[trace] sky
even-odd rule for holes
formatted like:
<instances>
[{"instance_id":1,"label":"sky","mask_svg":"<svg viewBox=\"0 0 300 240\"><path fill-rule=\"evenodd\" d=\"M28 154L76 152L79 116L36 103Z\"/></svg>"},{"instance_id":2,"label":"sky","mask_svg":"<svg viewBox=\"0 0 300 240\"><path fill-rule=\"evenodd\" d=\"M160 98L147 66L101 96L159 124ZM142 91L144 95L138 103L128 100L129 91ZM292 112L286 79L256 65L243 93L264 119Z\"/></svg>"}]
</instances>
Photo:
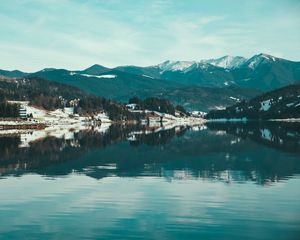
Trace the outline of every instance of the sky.
<instances>
[{"instance_id":1,"label":"sky","mask_svg":"<svg viewBox=\"0 0 300 240\"><path fill-rule=\"evenodd\" d=\"M64 68L74 70L84 69L94 64L99 64L109 67L124 65L132 65L145 66L155 65L166 60L192 60L196 61L230 55L244 56L248 58L259 53L265 53L300 62L300 0L254 0L248 1L234 0L109 0L4 0L0 2L0 69L30 71L36 71L47 67Z\"/></svg>"}]
</instances>

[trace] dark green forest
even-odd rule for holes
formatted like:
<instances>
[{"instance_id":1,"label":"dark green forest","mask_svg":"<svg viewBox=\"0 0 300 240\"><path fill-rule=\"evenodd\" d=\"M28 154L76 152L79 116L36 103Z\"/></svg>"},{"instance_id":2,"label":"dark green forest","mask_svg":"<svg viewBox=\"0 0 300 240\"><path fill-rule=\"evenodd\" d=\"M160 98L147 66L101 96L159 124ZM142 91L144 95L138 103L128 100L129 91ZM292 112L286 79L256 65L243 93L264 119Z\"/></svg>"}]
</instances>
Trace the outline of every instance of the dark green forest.
<instances>
[{"instance_id":1,"label":"dark green forest","mask_svg":"<svg viewBox=\"0 0 300 240\"><path fill-rule=\"evenodd\" d=\"M14 104L8 103L4 101L1 101L0 104L0 118L14 118L19 117L19 106L18 104Z\"/></svg>"},{"instance_id":2,"label":"dark green forest","mask_svg":"<svg viewBox=\"0 0 300 240\"><path fill-rule=\"evenodd\" d=\"M137 120L138 116L132 113L126 108L125 104L121 104L114 101L87 93L75 87L42 79L37 77L27 77L25 78L4 78L0 79L0 109L2 117L18 117L18 106L6 103L7 100L28 101L33 105L49 110L54 110L58 108L62 108L70 105L74 106L75 112L82 115L89 114L95 114L101 111L107 112L111 120ZM136 97L129 100L130 103L138 103L141 109L145 109L172 114L175 115L175 109L177 109L184 113L187 113L183 107L179 106L174 107L168 100L157 98L147 98L142 100Z\"/></svg>"},{"instance_id":3,"label":"dark green forest","mask_svg":"<svg viewBox=\"0 0 300 240\"><path fill-rule=\"evenodd\" d=\"M0 100L3 112L1 111L4 116L15 116L16 106L9 105L5 103L8 100L29 101L31 105L41 107L47 110L52 110L70 105L70 102L75 99L81 99L75 107L77 113L82 114L89 114L98 112L103 110L107 112L109 116L112 120L120 120L124 118L130 119L135 117L131 113L126 110L125 106L119 104L111 100L89 94L86 93L78 88L59 83L48 81L40 78L32 77L30 78L4 78L0 80Z\"/></svg>"},{"instance_id":4,"label":"dark green forest","mask_svg":"<svg viewBox=\"0 0 300 240\"><path fill-rule=\"evenodd\" d=\"M242 101L238 103L223 110L214 110L209 112L206 116L207 119L236 118L246 118L250 120L260 120L277 119L296 118L300 118L300 84L294 84L263 94L248 101Z\"/></svg>"}]
</instances>

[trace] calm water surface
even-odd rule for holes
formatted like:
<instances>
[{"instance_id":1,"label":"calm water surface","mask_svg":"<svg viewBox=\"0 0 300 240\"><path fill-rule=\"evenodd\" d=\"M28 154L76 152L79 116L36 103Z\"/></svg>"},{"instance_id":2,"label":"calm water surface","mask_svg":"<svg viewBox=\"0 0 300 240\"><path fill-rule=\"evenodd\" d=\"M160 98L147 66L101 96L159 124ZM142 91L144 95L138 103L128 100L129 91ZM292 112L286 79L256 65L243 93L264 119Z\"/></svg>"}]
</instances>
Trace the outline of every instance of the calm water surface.
<instances>
[{"instance_id":1,"label":"calm water surface","mask_svg":"<svg viewBox=\"0 0 300 240\"><path fill-rule=\"evenodd\" d=\"M29 141L36 133L0 135L0 239L299 239L300 233L300 126L296 124L277 124L211 124L207 126L188 128L151 128L112 126L105 132L100 132L89 130L72 133L58 137L50 136Z\"/></svg>"}]
</instances>

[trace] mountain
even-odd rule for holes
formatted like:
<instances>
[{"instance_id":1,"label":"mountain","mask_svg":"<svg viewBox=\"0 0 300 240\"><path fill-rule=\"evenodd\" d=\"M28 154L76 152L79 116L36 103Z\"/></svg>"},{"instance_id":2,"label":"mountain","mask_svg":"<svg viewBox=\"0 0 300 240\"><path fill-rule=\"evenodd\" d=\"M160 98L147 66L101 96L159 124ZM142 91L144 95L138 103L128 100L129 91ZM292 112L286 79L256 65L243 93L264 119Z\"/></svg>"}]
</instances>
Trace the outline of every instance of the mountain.
<instances>
[{"instance_id":1,"label":"mountain","mask_svg":"<svg viewBox=\"0 0 300 240\"><path fill-rule=\"evenodd\" d=\"M135 96L143 98L154 96L164 96L175 102L185 103L186 106L195 107L199 107L203 110L208 110L212 107L220 106L224 107L232 104L231 97L247 100L252 97L263 91L268 91L285 86L289 84L293 84L300 79L300 62L291 61L265 54L258 54L248 59L237 56L225 56L220 58L197 61L168 61L155 65L146 67L132 66L121 66L114 68L109 68L96 64L86 69L74 71L63 69L47 68L37 72L31 73L26 73L19 71L10 71L0 70L0 76L16 77L33 76L74 86L93 94L121 101L127 101L130 97ZM203 99L205 90L209 97ZM223 89L224 95L220 94L220 88ZM252 89L248 95L246 89ZM185 94L184 91L191 93L190 95ZM212 89L216 89L215 94ZM253 89L257 89L256 93Z\"/></svg>"},{"instance_id":2,"label":"mountain","mask_svg":"<svg viewBox=\"0 0 300 240\"><path fill-rule=\"evenodd\" d=\"M114 69L121 72L123 72L138 75L144 76L144 77L160 79L160 71L161 71L158 66L141 67L135 66L120 66L115 68Z\"/></svg>"},{"instance_id":3,"label":"mountain","mask_svg":"<svg viewBox=\"0 0 300 240\"><path fill-rule=\"evenodd\" d=\"M89 93L115 100L127 102L129 98L136 96L141 98L156 97L165 98L175 104L183 105L189 110L196 110L207 111L217 107L218 108L223 108L236 102L236 99L246 99L246 100L259 94L260 91L252 89L244 89L234 86L222 88L217 87L209 87L191 86L177 82L170 83L170 82L148 76L146 74L138 75L117 70L111 70L103 74L95 75L86 74L79 71L74 72L62 69L54 69L49 71L41 71L29 76L33 76L43 78L77 87Z\"/></svg>"},{"instance_id":4,"label":"mountain","mask_svg":"<svg viewBox=\"0 0 300 240\"><path fill-rule=\"evenodd\" d=\"M213 109L222 109L243 100L248 100L262 93L254 89L245 89L234 86L230 86L222 88L203 87L197 86L186 86L188 87L175 88L169 89L163 93L154 95L155 96L164 98L170 101L174 104L184 106L185 109L190 110L199 110L207 112Z\"/></svg>"},{"instance_id":5,"label":"mountain","mask_svg":"<svg viewBox=\"0 0 300 240\"><path fill-rule=\"evenodd\" d=\"M7 70L1 70L0 68L0 78L1 76L6 77L23 77L27 75L29 74L18 70L9 71Z\"/></svg>"},{"instance_id":6,"label":"mountain","mask_svg":"<svg viewBox=\"0 0 300 240\"><path fill-rule=\"evenodd\" d=\"M209 87L215 87L238 86L242 88L248 88L257 89L263 91L268 91L294 83L300 79L300 62L292 61L261 53L254 56L248 59L238 56L224 56L220 58L197 61L172 61L168 60L162 63L155 65L146 67L132 66L120 66L112 69L96 64L84 70L78 71L73 71L75 79L79 73L83 76L85 73L87 77L93 77L87 75L96 75L108 74L112 71L116 71L121 75L121 73L130 74L131 79L135 78L137 82L142 78L153 79L161 80L169 83L160 83L163 85L179 85ZM0 76L13 77L23 77L29 75L42 75L47 79L48 75L53 75L53 73L48 74L42 73L45 72L61 71L58 69L49 68L35 73L27 73L16 70L12 71L0 70ZM125 85L124 91L128 92ZM115 97L112 93L110 97ZM53 80L51 76L49 79ZM63 79L58 80L62 81Z\"/></svg>"},{"instance_id":7,"label":"mountain","mask_svg":"<svg viewBox=\"0 0 300 240\"><path fill-rule=\"evenodd\" d=\"M292 84L300 79L300 62L295 62L275 57L265 54L259 54L247 59L240 57L233 57L227 56L217 59L203 60L199 62L176 62L176 63L175 67L165 68L165 64L160 64L158 65L162 70L160 78L162 79L200 86L215 87L234 85L245 88L254 88L265 91L272 90L284 86L288 84ZM181 68L176 66L183 66Z\"/></svg>"},{"instance_id":8,"label":"mountain","mask_svg":"<svg viewBox=\"0 0 300 240\"><path fill-rule=\"evenodd\" d=\"M282 87L286 85L295 83L295 82L300 80L300 62L295 62L279 58L274 57L266 54L259 54L254 56L248 60L239 68L232 70L232 74L236 84L240 86L245 88L249 87L256 88L266 91L271 90Z\"/></svg>"},{"instance_id":9,"label":"mountain","mask_svg":"<svg viewBox=\"0 0 300 240\"><path fill-rule=\"evenodd\" d=\"M202 60L198 62L194 61L172 61L168 60L157 65L147 67L129 66L117 67L116 69L123 72L132 73L138 75L142 75L167 81L173 84L174 82L186 85L192 85L206 87L221 87L233 85L245 88L255 88L263 91L267 91L282 87L288 84L292 84L296 81L300 80L300 62L295 62L261 53L254 56L248 59L238 56L226 56L215 59Z\"/></svg>"},{"instance_id":10,"label":"mountain","mask_svg":"<svg viewBox=\"0 0 300 240\"><path fill-rule=\"evenodd\" d=\"M211 119L228 119L237 118L239 119L246 118L250 120L258 120L279 119L296 118L300 118L300 82L295 84L291 85L268 92L258 96L248 101L243 101L238 103L223 110L213 110L207 114L206 118Z\"/></svg>"},{"instance_id":11,"label":"mountain","mask_svg":"<svg viewBox=\"0 0 300 240\"><path fill-rule=\"evenodd\" d=\"M184 71L176 70L177 71L169 70L163 71L161 74L161 79L166 80L170 82L177 82L182 83L187 85L191 85L207 87L222 87L230 85L235 85L234 80L230 72L222 68L206 63L195 63L188 68Z\"/></svg>"},{"instance_id":12,"label":"mountain","mask_svg":"<svg viewBox=\"0 0 300 240\"><path fill-rule=\"evenodd\" d=\"M82 71L78 71L83 74L98 75L102 74L110 70L110 69L101 65L97 64L94 65Z\"/></svg>"},{"instance_id":13,"label":"mountain","mask_svg":"<svg viewBox=\"0 0 300 240\"><path fill-rule=\"evenodd\" d=\"M184 72L189 71L194 64L196 64L196 62L192 61L172 61L168 60L162 63L157 66L161 71L161 73L165 72L166 71L174 71L172 72L179 71Z\"/></svg>"},{"instance_id":14,"label":"mountain","mask_svg":"<svg viewBox=\"0 0 300 240\"><path fill-rule=\"evenodd\" d=\"M150 77L123 72L116 70L110 70L104 73L96 75L88 74L78 71L70 71L62 69L57 69L49 71L42 71L31 74L30 76L38 77L53 81L59 82L77 87L89 93L120 101L128 101L129 98L133 96L141 96L141 92L143 92L143 97L149 97L166 90L166 89L170 88L170 84L168 82L157 79ZM179 83L174 83L171 87L180 87L183 86Z\"/></svg>"},{"instance_id":15,"label":"mountain","mask_svg":"<svg viewBox=\"0 0 300 240\"><path fill-rule=\"evenodd\" d=\"M227 55L222 57L221 58L205 60L202 60L201 63L206 63L219 67L227 69L231 69L238 68L246 62L247 60L246 58L238 56L231 56Z\"/></svg>"}]
</instances>

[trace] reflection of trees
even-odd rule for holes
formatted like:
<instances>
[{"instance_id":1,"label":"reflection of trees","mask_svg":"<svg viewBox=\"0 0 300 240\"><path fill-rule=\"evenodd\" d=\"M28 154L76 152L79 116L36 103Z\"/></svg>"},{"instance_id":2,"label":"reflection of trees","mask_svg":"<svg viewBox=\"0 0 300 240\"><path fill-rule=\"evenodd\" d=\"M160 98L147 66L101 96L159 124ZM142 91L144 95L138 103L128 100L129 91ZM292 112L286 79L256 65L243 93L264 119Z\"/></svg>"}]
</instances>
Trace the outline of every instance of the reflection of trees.
<instances>
[{"instance_id":1,"label":"reflection of trees","mask_svg":"<svg viewBox=\"0 0 300 240\"><path fill-rule=\"evenodd\" d=\"M154 145L164 145L168 143L175 135L175 130L173 127L173 129L162 131L157 132L153 132L149 134L136 134L135 136L136 140L130 142L132 146L137 146L141 144Z\"/></svg>"},{"instance_id":2,"label":"reflection of trees","mask_svg":"<svg viewBox=\"0 0 300 240\"><path fill-rule=\"evenodd\" d=\"M272 147L280 149L284 151L291 152L300 152L300 123L282 122L250 122L246 124L244 123L208 123L207 125L211 130L220 131L218 130L226 131L226 133L241 137L241 138L246 139L248 138L256 142Z\"/></svg>"},{"instance_id":3,"label":"reflection of trees","mask_svg":"<svg viewBox=\"0 0 300 240\"><path fill-rule=\"evenodd\" d=\"M0 137L0 160L3 159L3 160L7 158L8 158L9 154L12 152L17 150L18 146L20 143L20 137L18 136L2 136L4 137Z\"/></svg>"},{"instance_id":4,"label":"reflection of trees","mask_svg":"<svg viewBox=\"0 0 300 240\"><path fill-rule=\"evenodd\" d=\"M30 143L30 148L18 148L20 141L20 136L0 137L0 152L1 156L0 161L0 167L3 171L12 170L17 167L20 170L27 170L42 169L49 166L77 159L83 154L88 151L105 147L127 139L130 132L138 131L141 132L148 130L146 126L128 125L112 125L105 134L90 130L78 132L74 134L74 139L69 139L67 140L62 138L48 137ZM138 144L144 143L151 145L159 145L167 143L174 135L175 131L171 130L165 131L167 132L151 133L144 138L145 135L140 135L140 140ZM65 174L69 173L68 169Z\"/></svg>"},{"instance_id":5,"label":"reflection of trees","mask_svg":"<svg viewBox=\"0 0 300 240\"><path fill-rule=\"evenodd\" d=\"M198 132L189 131L185 128L160 131L146 126L135 126L113 125L105 134L92 131L83 131L74 134L75 138L68 140L49 137L32 143L30 148L16 148L19 143L19 137L9 140L0 138L0 153L6 153L1 155L0 167L4 173L18 174L15 168L19 170L19 174L28 171L51 176L58 175L67 175L74 171L83 173L97 179L113 175L122 176L161 176L171 180L192 178L213 179L226 182L237 181L254 181L262 185L270 181L276 181L300 172L300 162L296 156L300 150L293 145L299 136L298 128L292 125L284 126L271 126L261 125L245 126L227 124L223 125L208 124L213 131L206 130ZM269 129L272 134L271 141L261 137L261 127ZM136 134L135 140L128 144L127 139L132 133ZM262 143L268 147L258 147L256 143ZM286 142L279 145L275 139ZM281 150L292 152L287 154ZM294 143L289 145L289 140Z\"/></svg>"}]
</instances>

